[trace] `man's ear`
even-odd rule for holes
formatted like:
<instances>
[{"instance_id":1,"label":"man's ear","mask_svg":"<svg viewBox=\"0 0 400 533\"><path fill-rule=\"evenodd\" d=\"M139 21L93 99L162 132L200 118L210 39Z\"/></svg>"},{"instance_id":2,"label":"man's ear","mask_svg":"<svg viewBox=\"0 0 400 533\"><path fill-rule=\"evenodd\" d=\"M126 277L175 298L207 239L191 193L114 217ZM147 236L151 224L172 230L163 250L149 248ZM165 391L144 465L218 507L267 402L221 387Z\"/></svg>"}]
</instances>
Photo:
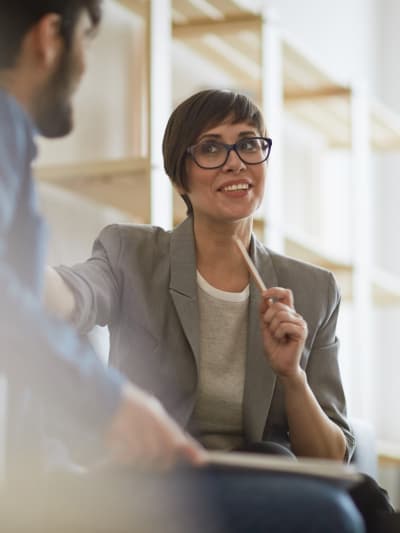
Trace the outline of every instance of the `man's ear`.
<instances>
[{"instance_id":1,"label":"man's ear","mask_svg":"<svg viewBox=\"0 0 400 533\"><path fill-rule=\"evenodd\" d=\"M51 69L56 62L57 62L64 44L60 31L61 17L56 14L52 13L44 16L40 19L33 29L33 39L36 51L44 67Z\"/></svg>"}]
</instances>

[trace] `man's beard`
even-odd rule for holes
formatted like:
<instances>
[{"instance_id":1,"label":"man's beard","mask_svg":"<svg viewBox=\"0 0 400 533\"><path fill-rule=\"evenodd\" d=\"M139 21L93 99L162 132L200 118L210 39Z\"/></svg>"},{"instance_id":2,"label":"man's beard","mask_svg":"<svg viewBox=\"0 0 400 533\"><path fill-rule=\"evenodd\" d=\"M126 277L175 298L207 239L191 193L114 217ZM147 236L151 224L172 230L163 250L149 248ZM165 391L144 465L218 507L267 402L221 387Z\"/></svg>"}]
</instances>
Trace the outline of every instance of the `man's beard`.
<instances>
[{"instance_id":1,"label":"man's beard","mask_svg":"<svg viewBox=\"0 0 400 533\"><path fill-rule=\"evenodd\" d=\"M48 138L62 137L70 133L73 127L73 113L71 101L71 97L74 73L72 55L68 50L64 50L60 58L59 63L44 87L41 89L36 98L34 107L35 109L34 118L35 124L38 129L40 134Z\"/></svg>"}]
</instances>

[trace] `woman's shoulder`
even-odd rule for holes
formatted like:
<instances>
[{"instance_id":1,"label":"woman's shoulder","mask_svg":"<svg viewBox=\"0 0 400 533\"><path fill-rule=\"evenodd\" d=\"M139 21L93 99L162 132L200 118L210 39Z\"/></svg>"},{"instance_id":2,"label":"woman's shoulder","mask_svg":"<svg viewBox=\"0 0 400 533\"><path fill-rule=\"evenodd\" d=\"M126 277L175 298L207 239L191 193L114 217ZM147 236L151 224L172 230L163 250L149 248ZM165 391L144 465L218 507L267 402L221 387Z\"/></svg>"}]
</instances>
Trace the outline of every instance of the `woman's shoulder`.
<instances>
[{"instance_id":1,"label":"woman's shoulder","mask_svg":"<svg viewBox=\"0 0 400 533\"><path fill-rule=\"evenodd\" d=\"M167 231L160 227L151 225L133 223L131 224L112 224L105 227L101 232L99 236L100 240L119 239L122 244L137 245L143 242L149 244L152 242L170 241L171 231Z\"/></svg>"},{"instance_id":2,"label":"woman's shoulder","mask_svg":"<svg viewBox=\"0 0 400 533\"><path fill-rule=\"evenodd\" d=\"M125 264L127 262L130 264L139 263L144 265L150 262L158 261L160 257L168 256L168 253L170 244L171 232L156 226L141 224L112 224L104 228L100 233L94 245L94 250L100 246L108 256L111 261Z\"/></svg>"},{"instance_id":3,"label":"woman's shoulder","mask_svg":"<svg viewBox=\"0 0 400 533\"><path fill-rule=\"evenodd\" d=\"M332 290L337 291L337 286L334 274L326 268L284 254L278 253L268 248L259 242L257 242L260 254L263 260L271 262L281 286L289 286L294 284L311 285L316 288L325 286L330 286Z\"/></svg>"}]
</instances>

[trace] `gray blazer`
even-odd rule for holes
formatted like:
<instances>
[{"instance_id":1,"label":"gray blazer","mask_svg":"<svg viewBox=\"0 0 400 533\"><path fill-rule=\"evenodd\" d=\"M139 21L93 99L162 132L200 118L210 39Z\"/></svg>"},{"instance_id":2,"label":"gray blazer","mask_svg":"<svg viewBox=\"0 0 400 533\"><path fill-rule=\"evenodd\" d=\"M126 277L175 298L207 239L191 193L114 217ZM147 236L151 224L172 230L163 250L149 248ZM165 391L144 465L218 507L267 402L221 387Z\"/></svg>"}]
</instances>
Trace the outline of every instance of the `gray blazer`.
<instances>
[{"instance_id":1,"label":"gray blazer","mask_svg":"<svg viewBox=\"0 0 400 533\"><path fill-rule=\"evenodd\" d=\"M190 217L172 231L165 231L161 228L141 225L112 225L103 230L94 244L92 257L84 263L68 268L63 266L57 269L73 290L77 300L74 323L84 334L95 325L108 325L110 332L110 363L128 376L132 381L155 394L178 422L187 427L195 404L199 355L199 313L197 299L196 260L192 221ZM354 441L346 416L345 401L338 364L338 342L335 333L340 298L334 278L328 271L275 253L267 249L253 236L250 250L256 266L267 286L282 286L293 290L296 309L307 321L309 332L300 365L306 370L308 382L324 412L344 430L348 445L348 458L353 453ZM247 354L244 399L244 437L250 441L271 440L290 446L282 389L268 363L264 353L259 321L260 294L251 282L250 292Z\"/></svg>"}]
</instances>

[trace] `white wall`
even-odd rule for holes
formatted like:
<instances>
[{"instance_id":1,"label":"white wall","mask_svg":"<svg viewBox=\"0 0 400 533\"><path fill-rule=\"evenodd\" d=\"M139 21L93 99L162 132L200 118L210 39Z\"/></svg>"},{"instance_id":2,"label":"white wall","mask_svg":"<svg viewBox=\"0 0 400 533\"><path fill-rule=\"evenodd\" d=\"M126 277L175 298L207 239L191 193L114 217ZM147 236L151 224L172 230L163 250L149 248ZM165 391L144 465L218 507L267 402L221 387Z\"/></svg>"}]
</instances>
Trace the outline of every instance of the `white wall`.
<instances>
[{"instance_id":1,"label":"white wall","mask_svg":"<svg viewBox=\"0 0 400 533\"><path fill-rule=\"evenodd\" d=\"M378 51L377 42L379 38L379 20L380 0L337 0L333 3L329 0L265 0L266 5L276 10L279 15L282 28L287 30L292 37L307 50L338 79L346 81L365 80L375 93L376 82L376 64Z\"/></svg>"},{"instance_id":2,"label":"white wall","mask_svg":"<svg viewBox=\"0 0 400 533\"><path fill-rule=\"evenodd\" d=\"M379 236L377 243L377 251L380 264L388 270L400 276L400 243L396 236L397 230L400 225L400 158L398 154L393 153L382 157L382 171L377 182L377 221ZM382 6L380 40L380 58L379 65L381 77L380 96L385 103L400 114L400 63L399 59L400 47L400 34L399 30L400 14L400 2L396 0L381 0Z\"/></svg>"},{"instance_id":3,"label":"white wall","mask_svg":"<svg viewBox=\"0 0 400 533\"><path fill-rule=\"evenodd\" d=\"M399 59L400 47L400 36L399 32L400 12L400 2L397 0L380 0L381 8L380 26L379 71L381 78L379 93L381 97L387 104L400 113L400 63Z\"/></svg>"}]
</instances>

